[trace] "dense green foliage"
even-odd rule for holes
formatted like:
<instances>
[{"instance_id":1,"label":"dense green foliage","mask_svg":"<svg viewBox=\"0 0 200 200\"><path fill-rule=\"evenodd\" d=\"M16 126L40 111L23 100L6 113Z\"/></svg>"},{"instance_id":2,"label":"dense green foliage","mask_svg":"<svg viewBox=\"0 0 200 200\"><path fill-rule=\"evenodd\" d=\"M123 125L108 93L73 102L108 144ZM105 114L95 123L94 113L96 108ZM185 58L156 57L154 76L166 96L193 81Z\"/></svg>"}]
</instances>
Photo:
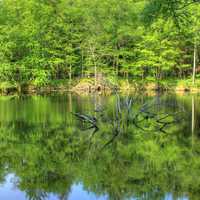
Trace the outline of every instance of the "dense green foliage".
<instances>
[{"instance_id":1,"label":"dense green foliage","mask_svg":"<svg viewBox=\"0 0 200 200\"><path fill-rule=\"evenodd\" d=\"M104 113L111 119L116 118L115 113L115 109L116 97L78 97L70 95L66 96L50 96L46 97L38 96L10 99L6 97L0 98L0 119L1 123L0 130L0 137L1 141L0 146L0 181L3 182L6 175L11 173L17 175L13 182L15 187L25 192L28 199L45 199L51 192L57 195L62 199L67 199L73 184L80 182L84 185L85 190L101 195L107 194L110 200L135 198L140 199L165 199L167 195L172 195L174 199L182 199L182 197L195 200L199 199L200 191L200 180L198 176L200 172L200 153L199 148L200 140L196 133L190 134L190 127L192 100L194 98L194 104L198 105L200 98L196 97L187 96L183 97L166 96L158 97L146 97L140 96L134 102L133 113L145 103L149 103L153 101L159 101L164 105L175 104L175 107L164 106L163 109L168 112L174 112L178 110L178 107L183 107L186 112L182 114L181 121L178 125L174 124L167 129L169 134L144 131L131 126L104 149L100 148L113 136L113 130L109 121L105 121L100 126L100 130L91 138L92 131L81 131L86 125L81 124L72 116L71 111L80 112L94 113L94 108L102 105L105 109ZM195 118L198 122L200 112L197 106L195 113ZM160 107L155 106L154 111L160 112ZM199 124L197 123L196 129L199 134Z\"/></svg>"},{"instance_id":2,"label":"dense green foliage","mask_svg":"<svg viewBox=\"0 0 200 200\"><path fill-rule=\"evenodd\" d=\"M74 77L84 77L93 76L98 73L102 73L108 76L119 76L139 80L143 79L152 81L161 80L168 78L181 78L190 77L192 72L194 45L198 55L198 50L200 42L199 30L200 24L200 6L197 1L156 1L104 0L100 1L96 0L55 0L57 1L39 0L2 0L0 3L0 78L1 82L7 82L18 85L26 83L42 86L56 79L68 79L70 80Z\"/></svg>"}]
</instances>

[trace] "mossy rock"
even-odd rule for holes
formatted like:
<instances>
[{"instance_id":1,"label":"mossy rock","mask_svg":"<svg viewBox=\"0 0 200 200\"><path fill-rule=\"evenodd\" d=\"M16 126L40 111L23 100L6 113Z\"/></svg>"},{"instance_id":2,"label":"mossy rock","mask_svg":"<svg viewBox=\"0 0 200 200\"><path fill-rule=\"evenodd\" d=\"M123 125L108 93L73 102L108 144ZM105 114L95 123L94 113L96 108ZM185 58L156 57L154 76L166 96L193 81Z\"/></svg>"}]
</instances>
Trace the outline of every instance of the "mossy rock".
<instances>
[{"instance_id":1,"label":"mossy rock","mask_svg":"<svg viewBox=\"0 0 200 200\"><path fill-rule=\"evenodd\" d=\"M82 82L82 81L77 84L77 85L72 88L72 91L79 91L86 92L90 92L91 88L95 85L88 82Z\"/></svg>"},{"instance_id":2,"label":"mossy rock","mask_svg":"<svg viewBox=\"0 0 200 200\"><path fill-rule=\"evenodd\" d=\"M98 92L107 91L111 91L115 88L114 87L109 81L110 80L105 79L101 79L101 80L96 82L96 86L95 83L95 82L93 78L91 80L91 78L89 79L83 79L79 80L79 81L74 87L73 86L71 90L75 92L81 93L85 92L88 93L92 93L98 91Z\"/></svg>"}]
</instances>

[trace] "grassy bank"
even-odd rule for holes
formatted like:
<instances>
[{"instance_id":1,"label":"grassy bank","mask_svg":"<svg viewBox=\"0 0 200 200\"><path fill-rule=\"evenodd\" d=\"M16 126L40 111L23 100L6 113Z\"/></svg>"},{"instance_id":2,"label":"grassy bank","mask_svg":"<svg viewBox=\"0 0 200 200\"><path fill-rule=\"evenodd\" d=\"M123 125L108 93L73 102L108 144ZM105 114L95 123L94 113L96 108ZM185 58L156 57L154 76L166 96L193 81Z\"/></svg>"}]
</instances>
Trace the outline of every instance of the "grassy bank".
<instances>
[{"instance_id":1,"label":"grassy bank","mask_svg":"<svg viewBox=\"0 0 200 200\"><path fill-rule=\"evenodd\" d=\"M116 90L125 92L128 91L134 91L138 92L145 91L166 91L178 93L181 92L187 92L196 93L200 92L200 80L197 79L194 85L191 79L179 80L170 79L157 82L156 81L138 80L130 80L110 78L106 78L103 80L96 82L96 86L94 78L85 78L83 79L74 79L70 84L69 80L56 80L52 81L45 85L36 85L32 83L23 83L1 82L0 85L0 93L3 95L7 95L15 93L29 94L40 93L62 92L73 91L71 92L82 93L105 92L109 92L111 93Z\"/></svg>"},{"instance_id":2,"label":"grassy bank","mask_svg":"<svg viewBox=\"0 0 200 200\"><path fill-rule=\"evenodd\" d=\"M44 93L50 93L56 91L60 92L69 91L70 89L70 85L68 80L55 80L48 83L49 84L41 85L37 85L30 82L28 83L24 83L18 84L20 83L6 82L1 82L0 85L0 94L3 95L7 95L17 93L27 94Z\"/></svg>"}]
</instances>

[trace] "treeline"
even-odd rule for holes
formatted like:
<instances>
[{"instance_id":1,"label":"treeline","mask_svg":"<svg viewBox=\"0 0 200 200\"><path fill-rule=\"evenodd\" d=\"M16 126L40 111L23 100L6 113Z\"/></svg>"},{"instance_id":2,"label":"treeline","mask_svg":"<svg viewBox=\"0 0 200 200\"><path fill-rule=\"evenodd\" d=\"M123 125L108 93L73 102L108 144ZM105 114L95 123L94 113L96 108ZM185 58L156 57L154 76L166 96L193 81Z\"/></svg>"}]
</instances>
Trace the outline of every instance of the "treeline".
<instances>
[{"instance_id":1,"label":"treeline","mask_svg":"<svg viewBox=\"0 0 200 200\"><path fill-rule=\"evenodd\" d=\"M111 0L72 0L19 0L15 1L11 0L2 0L0 3L0 78L1 82L7 82L30 83L41 86L47 84L52 80L63 79L71 80L76 77L91 77L95 76L99 73L114 77L124 77L139 80L162 80L168 78L187 78L199 70L198 65L198 50L200 42L200 4L196 3L187 6L179 5L180 9L184 9L185 17L182 13L172 11L171 16L157 15L156 4L149 4L149 1ZM169 12L166 7L160 12ZM153 16L153 20L149 24L149 19ZM155 17L151 12L155 10Z\"/></svg>"}]
</instances>

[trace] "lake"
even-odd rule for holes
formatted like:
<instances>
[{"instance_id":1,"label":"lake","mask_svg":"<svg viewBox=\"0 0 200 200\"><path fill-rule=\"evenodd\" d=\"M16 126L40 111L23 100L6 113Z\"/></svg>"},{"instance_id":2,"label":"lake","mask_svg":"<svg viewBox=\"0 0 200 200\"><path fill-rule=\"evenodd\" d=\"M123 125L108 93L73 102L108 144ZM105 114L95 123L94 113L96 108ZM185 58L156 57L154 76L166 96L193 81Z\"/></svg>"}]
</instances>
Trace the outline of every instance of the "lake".
<instances>
[{"instance_id":1,"label":"lake","mask_svg":"<svg viewBox=\"0 0 200 200\"><path fill-rule=\"evenodd\" d=\"M168 94L151 96L139 94L102 96L96 95L80 96L69 93L61 95L57 94L49 95L19 96L0 97L0 199L17 200L111 200L197 200L200 196L200 95L176 95Z\"/></svg>"}]
</instances>

